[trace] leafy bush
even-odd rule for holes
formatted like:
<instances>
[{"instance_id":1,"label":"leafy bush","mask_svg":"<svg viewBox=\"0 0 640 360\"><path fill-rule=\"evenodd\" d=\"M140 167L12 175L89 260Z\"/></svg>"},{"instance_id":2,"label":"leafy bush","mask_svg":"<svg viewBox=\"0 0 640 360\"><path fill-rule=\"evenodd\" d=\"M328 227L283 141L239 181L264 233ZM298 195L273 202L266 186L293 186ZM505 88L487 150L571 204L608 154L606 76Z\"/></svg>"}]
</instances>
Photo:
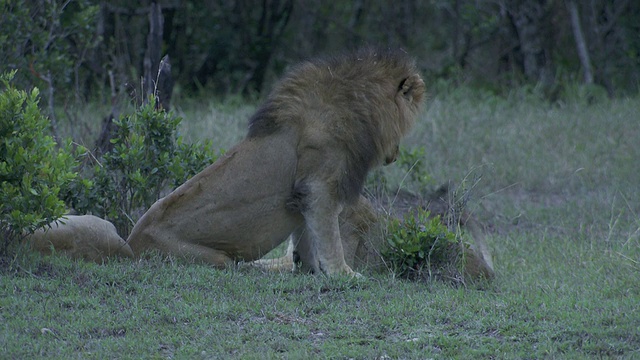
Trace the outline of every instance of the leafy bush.
<instances>
[{"instance_id":1,"label":"leafy bush","mask_svg":"<svg viewBox=\"0 0 640 360\"><path fill-rule=\"evenodd\" d=\"M3 15L0 19L0 62L8 68L25 70L17 74L14 82L19 86L27 86L35 84L49 89L45 93L45 98L54 95L54 89L61 90L55 95L68 96L75 90L75 96L85 95L88 86L83 87L96 79L95 67L82 66L93 58L93 52L100 44L102 40L98 35L97 24L101 9L100 5L93 1L83 0L68 2L48 1L23 3L9 0L0 0L0 11Z\"/></svg>"},{"instance_id":2,"label":"leafy bush","mask_svg":"<svg viewBox=\"0 0 640 360\"><path fill-rule=\"evenodd\" d=\"M46 117L42 115L38 107L39 90L35 88L29 93L15 88L11 83L16 71L0 75L0 81L4 87L0 93L0 227L3 239L0 249L0 254L5 254L9 245L26 234L31 233L62 216L66 210L64 202L59 199L59 191L77 175L72 171L76 164L71 152L58 149L56 142L48 133L50 124Z\"/></svg>"},{"instance_id":3,"label":"leafy bush","mask_svg":"<svg viewBox=\"0 0 640 360\"><path fill-rule=\"evenodd\" d=\"M388 222L387 241L387 246L382 254L390 265L392 270L399 276L414 279L429 277L446 267L456 262L456 254L455 247L460 245L458 237L443 224L439 216L432 217L428 211L421 209L413 213L407 213L403 220L393 218Z\"/></svg>"},{"instance_id":4,"label":"leafy bush","mask_svg":"<svg viewBox=\"0 0 640 360\"><path fill-rule=\"evenodd\" d=\"M178 127L182 119L170 113L157 109L153 100L139 107L135 113L115 121L116 129L112 141L113 149L106 153L91 166L84 170L84 178L73 183L67 190L66 199L70 205L80 213L92 213L113 222L121 236L126 237L139 217L157 200L214 161L214 154L209 143L201 145L185 144L177 134Z\"/></svg>"}]
</instances>

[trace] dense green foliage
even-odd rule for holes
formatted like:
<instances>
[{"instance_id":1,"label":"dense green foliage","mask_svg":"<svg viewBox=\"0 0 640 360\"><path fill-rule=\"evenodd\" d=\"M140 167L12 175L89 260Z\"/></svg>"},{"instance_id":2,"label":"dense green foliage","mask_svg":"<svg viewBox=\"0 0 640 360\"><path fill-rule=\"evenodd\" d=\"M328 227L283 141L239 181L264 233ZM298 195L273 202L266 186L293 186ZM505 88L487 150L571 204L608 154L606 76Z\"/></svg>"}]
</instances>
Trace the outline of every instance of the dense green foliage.
<instances>
[{"instance_id":1,"label":"dense green foliage","mask_svg":"<svg viewBox=\"0 0 640 360\"><path fill-rule=\"evenodd\" d=\"M79 213L91 213L113 222L122 237L126 237L138 218L157 200L203 169L214 161L214 153L210 143L196 144L186 144L178 134L178 128L182 119L174 114L156 109L153 99L148 103L141 106L132 114L124 116L115 121L116 129L112 140L113 148L97 160L95 165L89 166L82 172L83 178L73 183L66 193L67 202Z\"/></svg>"},{"instance_id":2,"label":"dense green foliage","mask_svg":"<svg viewBox=\"0 0 640 360\"><path fill-rule=\"evenodd\" d=\"M49 120L40 113L38 106L39 91L35 87L30 93L16 89L11 82L14 72L0 75L2 89L0 93L0 236L2 236L0 247L0 255L4 255L9 245L26 234L31 233L63 215L66 211L65 204L59 198L59 191L77 175L73 171L75 160L68 150L59 150L55 141L49 134Z\"/></svg>"},{"instance_id":3,"label":"dense green foliage","mask_svg":"<svg viewBox=\"0 0 640 360\"><path fill-rule=\"evenodd\" d=\"M0 0L0 29L0 62L9 69L20 70L15 79L19 87L26 87L30 84L47 90L47 98L57 89L80 96L80 86L91 79L91 70L84 67L97 49L101 39L95 35L100 6L94 1L84 0L67 2L51 1L28 1Z\"/></svg>"}]
</instances>

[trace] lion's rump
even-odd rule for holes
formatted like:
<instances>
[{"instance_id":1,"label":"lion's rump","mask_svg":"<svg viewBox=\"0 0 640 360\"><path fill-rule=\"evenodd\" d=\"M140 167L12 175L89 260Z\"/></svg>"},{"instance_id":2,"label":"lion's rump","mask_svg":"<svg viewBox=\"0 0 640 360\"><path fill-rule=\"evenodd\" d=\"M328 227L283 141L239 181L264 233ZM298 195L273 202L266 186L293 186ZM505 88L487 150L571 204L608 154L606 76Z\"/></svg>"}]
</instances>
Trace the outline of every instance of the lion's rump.
<instances>
[{"instance_id":1,"label":"lion's rump","mask_svg":"<svg viewBox=\"0 0 640 360\"><path fill-rule=\"evenodd\" d=\"M205 251L214 251L236 261L257 259L286 239L293 230L302 224L302 215L285 210L285 204L292 189L296 167L296 154L293 139L287 132L258 141L244 141L232 149L215 163L198 174L164 198L155 203L136 225L127 241L136 255L147 249L154 248L173 255L199 256L198 251L204 251L202 260L209 262ZM189 254L189 244L197 246L196 253ZM187 253L181 254L180 247ZM212 257L210 262L218 262Z\"/></svg>"},{"instance_id":2,"label":"lion's rump","mask_svg":"<svg viewBox=\"0 0 640 360\"><path fill-rule=\"evenodd\" d=\"M113 224L107 221L91 215L76 216L72 215L68 215L51 223L47 227L39 229L31 235L27 236L26 240L34 250L44 254L59 253L75 258L102 263L112 256L127 257L133 257L132 250L118 234Z\"/></svg>"}]
</instances>

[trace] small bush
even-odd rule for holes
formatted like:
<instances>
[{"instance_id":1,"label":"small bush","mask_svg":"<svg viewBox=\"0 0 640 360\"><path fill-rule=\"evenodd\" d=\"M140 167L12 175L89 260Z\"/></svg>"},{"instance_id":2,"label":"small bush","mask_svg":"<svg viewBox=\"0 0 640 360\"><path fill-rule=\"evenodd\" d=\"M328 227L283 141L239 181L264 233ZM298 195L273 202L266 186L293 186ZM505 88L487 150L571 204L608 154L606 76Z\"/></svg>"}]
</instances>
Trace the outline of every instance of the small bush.
<instances>
[{"instance_id":1,"label":"small bush","mask_svg":"<svg viewBox=\"0 0 640 360\"><path fill-rule=\"evenodd\" d=\"M112 150L106 153L91 166L83 171L84 177L75 182L66 190L66 201L80 213L91 213L113 222L121 236L126 237L139 217L156 201L213 162L215 157L209 143L201 145L187 144L176 133L182 118L155 108L155 104L152 100L142 106L133 114L115 121L116 129L114 137L111 141L114 145Z\"/></svg>"},{"instance_id":2,"label":"small bush","mask_svg":"<svg viewBox=\"0 0 640 360\"><path fill-rule=\"evenodd\" d=\"M2 235L2 244L0 248L0 255L6 254L8 247L11 243L61 217L66 211L64 202L59 199L60 190L76 177L76 173L72 169L77 165L70 151L58 148L55 140L49 134L49 120L41 114L38 104L39 93L36 87L29 93L16 89L11 83L15 72L0 75L0 81L3 86L0 96L0 228Z\"/></svg>"},{"instance_id":3,"label":"small bush","mask_svg":"<svg viewBox=\"0 0 640 360\"><path fill-rule=\"evenodd\" d=\"M455 248L461 244L458 237L443 224L439 216L432 217L428 211L420 209L406 214L403 220L393 218L389 221L387 231L387 245L382 254L390 266L392 271L403 278L415 279L430 278L441 273L444 269L457 262Z\"/></svg>"}]
</instances>

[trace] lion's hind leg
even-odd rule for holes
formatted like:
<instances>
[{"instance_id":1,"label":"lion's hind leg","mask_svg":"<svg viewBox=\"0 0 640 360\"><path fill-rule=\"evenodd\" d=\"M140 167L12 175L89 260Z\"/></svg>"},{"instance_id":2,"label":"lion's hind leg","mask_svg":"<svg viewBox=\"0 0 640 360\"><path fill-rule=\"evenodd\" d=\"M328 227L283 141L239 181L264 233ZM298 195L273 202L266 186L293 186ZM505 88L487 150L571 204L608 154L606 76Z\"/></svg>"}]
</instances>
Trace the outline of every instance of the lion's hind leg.
<instances>
[{"instance_id":1,"label":"lion's hind leg","mask_svg":"<svg viewBox=\"0 0 640 360\"><path fill-rule=\"evenodd\" d=\"M238 262L231 257L226 252L209 247L185 242L166 241L161 246L159 243L158 248L165 253L177 256L187 261L198 263L202 263L214 266L218 268L223 268L233 266Z\"/></svg>"},{"instance_id":2,"label":"lion's hind leg","mask_svg":"<svg viewBox=\"0 0 640 360\"><path fill-rule=\"evenodd\" d=\"M286 272L290 272L294 270L294 257L293 255L294 251L293 242L289 240L286 254L281 257L277 258L261 259L248 263L248 265L257 267L267 271Z\"/></svg>"}]
</instances>

